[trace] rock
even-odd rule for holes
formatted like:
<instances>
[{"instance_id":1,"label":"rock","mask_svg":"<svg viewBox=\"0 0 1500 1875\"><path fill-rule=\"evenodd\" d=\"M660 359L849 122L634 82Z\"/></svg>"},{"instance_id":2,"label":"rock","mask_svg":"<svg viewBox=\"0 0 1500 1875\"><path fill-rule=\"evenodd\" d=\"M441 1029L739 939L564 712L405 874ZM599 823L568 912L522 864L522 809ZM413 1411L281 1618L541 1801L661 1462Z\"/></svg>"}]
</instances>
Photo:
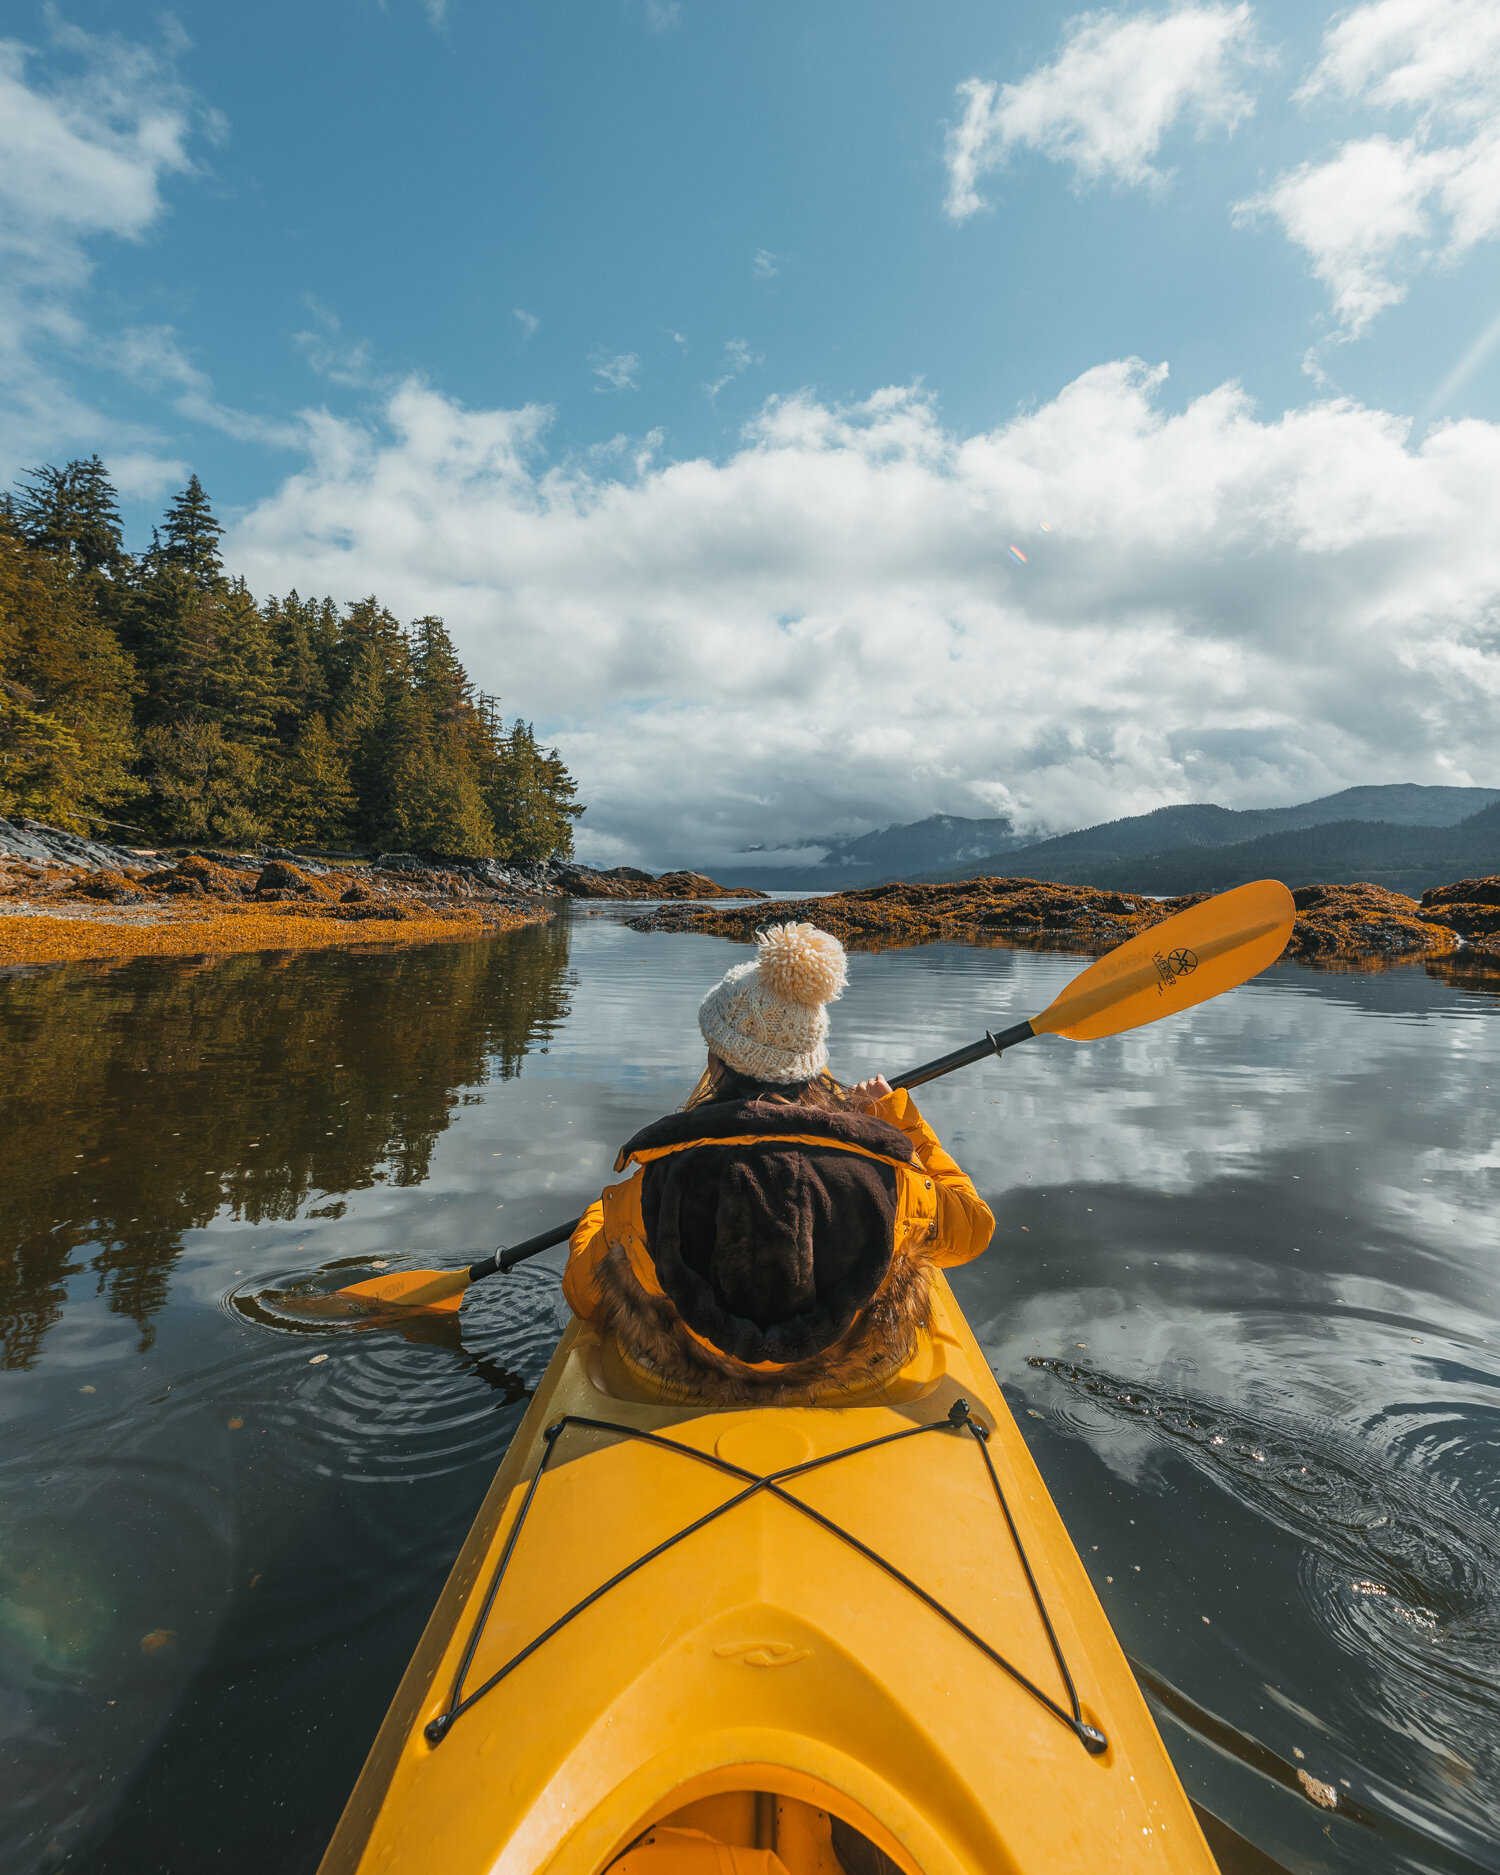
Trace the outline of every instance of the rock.
<instances>
[{"instance_id":1,"label":"rock","mask_svg":"<svg viewBox=\"0 0 1500 1875\"><path fill-rule=\"evenodd\" d=\"M12 821L0 818L0 853L42 864L60 864L87 870L105 870L116 872L142 864L142 858L129 850L84 838L30 819Z\"/></svg>"},{"instance_id":2,"label":"rock","mask_svg":"<svg viewBox=\"0 0 1500 1875\"><path fill-rule=\"evenodd\" d=\"M372 862L373 868L386 871L425 873L431 869L427 861L417 855L409 853L389 853L378 855Z\"/></svg>"},{"instance_id":3,"label":"rock","mask_svg":"<svg viewBox=\"0 0 1500 1875\"><path fill-rule=\"evenodd\" d=\"M1423 917L1417 901L1372 883L1305 886L1292 892L1299 913L1287 953L1302 960L1371 959L1395 960L1403 957L1438 956L1456 949L1458 939L1450 929Z\"/></svg>"},{"instance_id":4,"label":"rock","mask_svg":"<svg viewBox=\"0 0 1500 1875\"><path fill-rule=\"evenodd\" d=\"M813 922L860 950L891 948L948 937L999 941L1040 948L1101 953L1210 896L1202 893L1163 900L1128 893L1000 877L945 884L890 884L831 895L824 898L729 909L673 905L626 920L632 928L648 931L692 931L746 939L775 922ZM1299 911L1288 954L1308 961L1432 959L1455 951L1459 937L1409 899L1371 884L1304 887L1293 895Z\"/></svg>"},{"instance_id":5,"label":"rock","mask_svg":"<svg viewBox=\"0 0 1500 1875\"><path fill-rule=\"evenodd\" d=\"M269 861L259 872L254 889L257 898L268 897L274 893L279 898L293 897L331 901L338 895L336 887L325 882L324 877L315 877L298 865L278 859Z\"/></svg>"},{"instance_id":6,"label":"rock","mask_svg":"<svg viewBox=\"0 0 1500 1875\"><path fill-rule=\"evenodd\" d=\"M237 872L216 861L190 854L173 866L150 873L142 881L148 891L159 895L241 900L252 889Z\"/></svg>"},{"instance_id":7,"label":"rock","mask_svg":"<svg viewBox=\"0 0 1500 1875\"><path fill-rule=\"evenodd\" d=\"M1500 875L1485 878L1460 880L1450 885L1426 890L1420 902L1420 916L1425 920L1443 925L1488 951L1500 936Z\"/></svg>"},{"instance_id":8,"label":"rock","mask_svg":"<svg viewBox=\"0 0 1500 1875\"><path fill-rule=\"evenodd\" d=\"M1430 907L1445 907L1458 904L1480 904L1500 907L1500 875L1481 878L1460 880L1445 886L1430 888L1423 893L1420 902L1424 914Z\"/></svg>"},{"instance_id":9,"label":"rock","mask_svg":"<svg viewBox=\"0 0 1500 1875\"><path fill-rule=\"evenodd\" d=\"M555 862L552 868L555 889L570 897L585 899L740 898L763 900L766 895L751 888L726 888L702 873L679 871L656 876L637 868L621 867L603 871L569 862Z\"/></svg>"},{"instance_id":10,"label":"rock","mask_svg":"<svg viewBox=\"0 0 1500 1875\"><path fill-rule=\"evenodd\" d=\"M643 930L692 930L746 938L776 922L812 922L861 949L891 948L947 936L1014 940L1038 948L1105 950L1205 896L1199 895L1164 901L1086 887L1053 885L1024 878L990 878L950 884L889 884L813 899L722 910L688 906L668 906L626 922Z\"/></svg>"}]
</instances>

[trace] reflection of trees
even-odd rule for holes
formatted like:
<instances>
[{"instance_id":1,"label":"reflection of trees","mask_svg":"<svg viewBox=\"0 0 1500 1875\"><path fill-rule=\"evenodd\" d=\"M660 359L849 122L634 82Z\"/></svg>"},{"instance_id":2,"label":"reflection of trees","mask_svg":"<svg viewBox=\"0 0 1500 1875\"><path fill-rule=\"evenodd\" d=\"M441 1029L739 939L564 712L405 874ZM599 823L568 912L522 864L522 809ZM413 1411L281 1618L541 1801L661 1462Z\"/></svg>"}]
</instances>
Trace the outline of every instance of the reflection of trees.
<instances>
[{"instance_id":1,"label":"reflection of trees","mask_svg":"<svg viewBox=\"0 0 1500 1875\"><path fill-rule=\"evenodd\" d=\"M250 1223L293 1218L311 1193L419 1183L462 1087L517 1074L523 1056L567 1015L568 925L561 919L488 939L376 954L340 952L236 956L204 964L145 958L113 971L78 966L0 982L0 1129L7 1173L0 1181L0 1365L28 1366L63 1307L65 1278L88 1267L113 1310L137 1321L148 1343L185 1231L205 1225L223 1208ZM95 1248L85 1263L73 1259L84 1245Z\"/></svg>"}]
</instances>

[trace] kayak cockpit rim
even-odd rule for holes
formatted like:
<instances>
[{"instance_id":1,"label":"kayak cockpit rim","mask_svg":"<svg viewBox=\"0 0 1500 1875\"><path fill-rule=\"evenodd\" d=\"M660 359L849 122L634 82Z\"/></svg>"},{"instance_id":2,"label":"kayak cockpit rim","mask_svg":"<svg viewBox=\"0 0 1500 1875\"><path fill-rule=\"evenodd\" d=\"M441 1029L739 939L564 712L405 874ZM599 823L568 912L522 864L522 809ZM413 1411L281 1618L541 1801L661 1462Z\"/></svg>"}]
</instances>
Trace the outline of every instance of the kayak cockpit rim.
<instances>
[{"instance_id":1,"label":"kayak cockpit rim","mask_svg":"<svg viewBox=\"0 0 1500 1875\"><path fill-rule=\"evenodd\" d=\"M641 1428L567 1413L544 1429L542 1454L506 1540L458 1665L445 1709L422 1728L429 1746L439 1746L455 1722L578 1616L661 1555L763 1491L808 1518L891 1577L954 1629L1074 1734L1092 1757L1108 1751L1107 1735L1085 1719L1072 1676L989 1451L991 1428L974 1415L965 1399L957 1399L944 1418L913 1425L767 1473L757 1473L722 1457ZM1069 1702L1061 1705L924 1588L848 1530L785 1488L789 1481L850 1457L928 1432L969 1432L978 1448L1015 1549ZM464 1686L529 1513L558 1441L571 1426L639 1441L702 1463L740 1482L743 1488L637 1557L575 1603L471 1692Z\"/></svg>"}]
</instances>

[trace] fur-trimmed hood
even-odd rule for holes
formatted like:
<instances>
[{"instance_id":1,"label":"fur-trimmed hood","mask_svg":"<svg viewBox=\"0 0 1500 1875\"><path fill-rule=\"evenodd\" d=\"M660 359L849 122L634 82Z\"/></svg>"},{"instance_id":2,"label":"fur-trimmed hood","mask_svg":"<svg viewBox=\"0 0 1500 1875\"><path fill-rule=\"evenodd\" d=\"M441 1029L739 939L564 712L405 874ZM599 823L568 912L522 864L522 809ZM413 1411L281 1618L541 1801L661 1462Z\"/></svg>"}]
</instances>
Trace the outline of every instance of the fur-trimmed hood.
<instances>
[{"instance_id":1,"label":"fur-trimmed hood","mask_svg":"<svg viewBox=\"0 0 1500 1875\"><path fill-rule=\"evenodd\" d=\"M665 1296L691 1332L742 1365L796 1364L821 1355L844 1337L887 1279L894 1251L898 1167L912 1163L911 1144L898 1128L863 1114L760 1099L713 1103L659 1120L629 1141L621 1157L642 1159L641 1211L648 1253Z\"/></svg>"}]
</instances>

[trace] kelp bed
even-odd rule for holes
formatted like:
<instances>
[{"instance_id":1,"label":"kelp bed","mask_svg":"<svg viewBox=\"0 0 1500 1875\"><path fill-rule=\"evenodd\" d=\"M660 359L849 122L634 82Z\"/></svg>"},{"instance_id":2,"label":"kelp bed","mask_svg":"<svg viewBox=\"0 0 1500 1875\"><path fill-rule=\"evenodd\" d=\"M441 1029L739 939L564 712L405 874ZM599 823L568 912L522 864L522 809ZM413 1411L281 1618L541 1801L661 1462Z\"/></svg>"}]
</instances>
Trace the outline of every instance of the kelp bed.
<instances>
[{"instance_id":1,"label":"kelp bed","mask_svg":"<svg viewBox=\"0 0 1500 1875\"><path fill-rule=\"evenodd\" d=\"M465 875L430 870L414 875L370 871L317 873L274 859L252 874L201 856L189 856L170 868L84 871L32 865L25 862L0 863L0 965L39 964L114 956L185 955L357 945L429 943L515 928L552 916L551 909L538 900L484 887Z\"/></svg>"}]
</instances>

